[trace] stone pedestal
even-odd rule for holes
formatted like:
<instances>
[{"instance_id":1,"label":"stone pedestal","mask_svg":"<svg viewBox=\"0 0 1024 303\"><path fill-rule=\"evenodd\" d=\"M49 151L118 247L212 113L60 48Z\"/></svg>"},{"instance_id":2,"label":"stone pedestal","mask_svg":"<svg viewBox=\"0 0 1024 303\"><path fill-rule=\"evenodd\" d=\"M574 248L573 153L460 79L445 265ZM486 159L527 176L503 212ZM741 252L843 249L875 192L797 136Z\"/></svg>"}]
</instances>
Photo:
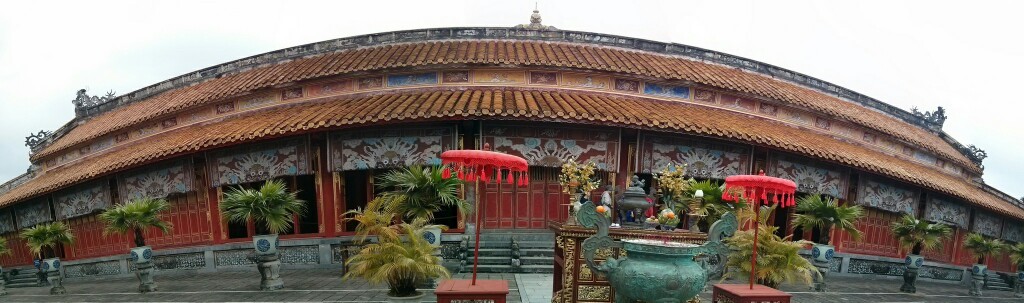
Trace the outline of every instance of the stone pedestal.
<instances>
[{"instance_id":1,"label":"stone pedestal","mask_svg":"<svg viewBox=\"0 0 1024 303\"><path fill-rule=\"evenodd\" d=\"M154 292L157 291L157 286L153 279L153 275L155 271L154 267L153 262L149 261L144 263L137 263L136 266L137 268L135 272L140 282L139 287L139 292L142 293Z\"/></svg>"},{"instance_id":2,"label":"stone pedestal","mask_svg":"<svg viewBox=\"0 0 1024 303\"><path fill-rule=\"evenodd\" d=\"M6 275L4 274L0 274L0 296L5 295L7 294L6 287L6 283L3 275Z\"/></svg>"},{"instance_id":3,"label":"stone pedestal","mask_svg":"<svg viewBox=\"0 0 1024 303\"><path fill-rule=\"evenodd\" d=\"M982 291L985 281L985 274L976 274L972 273L971 277L972 279L969 291L969 295L974 296L982 296Z\"/></svg>"},{"instance_id":4,"label":"stone pedestal","mask_svg":"<svg viewBox=\"0 0 1024 303\"><path fill-rule=\"evenodd\" d=\"M903 277L904 282L900 289L901 292L908 293L916 293L916 286L915 286L919 268L909 267L905 270Z\"/></svg>"},{"instance_id":5,"label":"stone pedestal","mask_svg":"<svg viewBox=\"0 0 1024 303\"><path fill-rule=\"evenodd\" d=\"M812 263L816 268L819 274L819 275L814 277L814 282L813 287L814 291L821 292L827 291L826 277L829 272L830 268L830 262L823 262L816 260L812 260Z\"/></svg>"},{"instance_id":6,"label":"stone pedestal","mask_svg":"<svg viewBox=\"0 0 1024 303\"><path fill-rule=\"evenodd\" d=\"M66 294L66 290L62 285L62 279L61 275L59 271L51 271L47 273L47 280L51 286L50 293L52 295L61 295Z\"/></svg>"},{"instance_id":7,"label":"stone pedestal","mask_svg":"<svg viewBox=\"0 0 1024 303\"><path fill-rule=\"evenodd\" d=\"M280 269L281 263L277 254L273 254L269 255L263 255L257 256L257 264L261 279L260 290L275 290L283 288L284 282L280 277Z\"/></svg>"}]
</instances>

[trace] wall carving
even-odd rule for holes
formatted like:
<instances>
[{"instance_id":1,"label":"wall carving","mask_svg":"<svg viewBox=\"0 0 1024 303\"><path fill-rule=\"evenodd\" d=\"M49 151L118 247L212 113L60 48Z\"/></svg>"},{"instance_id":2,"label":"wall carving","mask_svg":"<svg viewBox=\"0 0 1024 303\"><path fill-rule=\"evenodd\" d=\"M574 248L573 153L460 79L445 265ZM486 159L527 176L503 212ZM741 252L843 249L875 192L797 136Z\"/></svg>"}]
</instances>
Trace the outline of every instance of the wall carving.
<instances>
[{"instance_id":1,"label":"wall carving","mask_svg":"<svg viewBox=\"0 0 1024 303\"><path fill-rule=\"evenodd\" d=\"M54 205L56 208L57 219L61 220L86 215L98 210L102 210L111 205L111 196L107 179L96 182L67 191L60 192L54 195Z\"/></svg>"},{"instance_id":2,"label":"wall carving","mask_svg":"<svg viewBox=\"0 0 1024 303\"><path fill-rule=\"evenodd\" d=\"M214 259L216 267L233 266L242 266L254 264L255 252L253 249L240 249L236 250L214 251Z\"/></svg>"},{"instance_id":3,"label":"wall carving","mask_svg":"<svg viewBox=\"0 0 1024 303\"><path fill-rule=\"evenodd\" d=\"M935 222L940 222L964 229L968 228L969 210L966 206L952 202L947 201L943 199L933 197L928 200L925 210L924 219Z\"/></svg>"},{"instance_id":4,"label":"wall carving","mask_svg":"<svg viewBox=\"0 0 1024 303\"><path fill-rule=\"evenodd\" d=\"M1024 242L1024 225L1018 224L1013 224L1010 222L1006 222L1006 224L1003 224L1003 229L1001 233L1002 239L1015 242L1020 243Z\"/></svg>"},{"instance_id":5,"label":"wall carving","mask_svg":"<svg viewBox=\"0 0 1024 303\"><path fill-rule=\"evenodd\" d=\"M418 164L423 165L439 165L441 152L452 148L455 142L454 127L430 127L428 128L411 128L388 130L369 130L331 134L331 141L332 169L336 171L404 167Z\"/></svg>"},{"instance_id":6,"label":"wall carving","mask_svg":"<svg viewBox=\"0 0 1024 303\"><path fill-rule=\"evenodd\" d=\"M771 153L768 168L768 174L774 176L795 181L797 185L797 190L802 192L827 195L841 199L845 198L848 181L848 169L842 168L827 164L809 160L799 157L788 156L777 153Z\"/></svg>"},{"instance_id":7,"label":"wall carving","mask_svg":"<svg viewBox=\"0 0 1024 303\"><path fill-rule=\"evenodd\" d=\"M17 220L18 228L25 228L34 226L38 224L53 221L53 218L51 213L49 204L46 199L36 199L15 209L15 213Z\"/></svg>"},{"instance_id":8,"label":"wall carving","mask_svg":"<svg viewBox=\"0 0 1024 303\"><path fill-rule=\"evenodd\" d=\"M559 167L567 160L574 159L580 162L592 161L598 169L608 171L618 171L617 161L619 146L619 137L617 131L606 131L590 129L570 128L555 128L499 124L491 125L485 124L484 129L483 142L490 144L492 150L522 157L532 166Z\"/></svg>"},{"instance_id":9,"label":"wall carving","mask_svg":"<svg viewBox=\"0 0 1024 303\"><path fill-rule=\"evenodd\" d=\"M849 266L848 273L863 274L888 275L889 276L902 276L905 270L906 266L902 263L883 261L870 260L851 258L849 261Z\"/></svg>"},{"instance_id":10,"label":"wall carving","mask_svg":"<svg viewBox=\"0 0 1024 303\"><path fill-rule=\"evenodd\" d=\"M117 275L122 273L119 261L108 261L102 262L71 265L65 266L64 273L66 278L74 278L92 276Z\"/></svg>"},{"instance_id":11,"label":"wall carving","mask_svg":"<svg viewBox=\"0 0 1024 303\"><path fill-rule=\"evenodd\" d=\"M978 211L974 211L974 224L972 227L972 231L985 235L998 238L1002 229L1002 219L988 212Z\"/></svg>"},{"instance_id":12,"label":"wall carving","mask_svg":"<svg viewBox=\"0 0 1024 303\"><path fill-rule=\"evenodd\" d=\"M863 205L897 213L901 213L916 214L918 197L918 192L914 190L909 190L899 186L882 183L878 180L872 178L864 177L860 183L858 191L859 193L857 203Z\"/></svg>"},{"instance_id":13,"label":"wall carving","mask_svg":"<svg viewBox=\"0 0 1024 303\"><path fill-rule=\"evenodd\" d=\"M4 210L0 211L0 234L3 234L11 232L17 231L17 228L14 223L14 217L9 208Z\"/></svg>"},{"instance_id":14,"label":"wall carving","mask_svg":"<svg viewBox=\"0 0 1024 303\"><path fill-rule=\"evenodd\" d=\"M308 145L304 137L300 139L291 139L269 143L261 143L240 148L236 148L212 153L211 168L211 186L216 187L224 185L230 185L267 180L279 176L307 175L312 173L310 167Z\"/></svg>"},{"instance_id":15,"label":"wall carving","mask_svg":"<svg viewBox=\"0 0 1024 303\"><path fill-rule=\"evenodd\" d=\"M119 176L118 182L121 201L124 202L145 197L158 198L164 198L172 194L189 192L194 190L194 173L192 169L192 162L189 160L180 160L169 164L159 165Z\"/></svg>"},{"instance_id":16,"label":"wall carving","mask_svg":"<svg viewBox=\"0 0 1024 303\"><path fill-rule=\"evenodd\" d=\"M309 245L307 246L290 246L280 247L280 261L284 264L319 264L319 253L318 246L314 245Z\"/></svg>"},{"instance_id":17,"label":"wall carving","mask_svg":"<svg viewBox=\"0 0 1024 303\"><path fill-rule=\"evenodd\" d=\"M673 137L666 137L650 135L641 135L641 152L640 171L647 173L657 172L673 163L687 163L687 176L701 178L723 179L728 176L749 173L750 167L750 149L746 147L736 146L725 144L713 143L705 139L701 140Z\"/></svg>"}]
</instances>

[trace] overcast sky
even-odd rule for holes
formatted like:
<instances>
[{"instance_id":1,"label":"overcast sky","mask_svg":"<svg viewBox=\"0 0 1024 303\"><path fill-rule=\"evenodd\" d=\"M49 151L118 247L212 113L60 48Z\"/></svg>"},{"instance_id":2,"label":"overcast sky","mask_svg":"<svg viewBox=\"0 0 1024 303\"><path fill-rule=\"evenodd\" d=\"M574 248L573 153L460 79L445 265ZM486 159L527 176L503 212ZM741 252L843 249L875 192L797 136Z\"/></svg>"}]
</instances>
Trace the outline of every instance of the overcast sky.
<instances>
[{"instance_id":1,"label":"overcast sky","mask_svg":"<svg viewBox=\"0 0 1024 303\"><path fill-rule=\"evenodd\" d=\"M905 109L915 106L927 111L942 105L948 112L944 130L963 144L975 144L988 152L984 181L1016 197L1024 196L1024 186L1015 175L1024 171L1024 134L1018 126L1024 103L1019 95L1024 67L1024 44L1022 38L1024 2L1012 1L706 1L539 1L544 23L563 29L597 32L693 45L765 62L823 79ZM0 13L0 105L0 179L7 180L24 172L29 164L25 136L40 130L55 130L75 116L71 101L79 88L88 88L90 94L101 94L109 90L125 93L198 69L260 53L323 40L378 32L422 28L466 26L508 26L527 22L535 1L378 1L343 1L21 1L4 3Z\"/></svg>"}]
</instances>

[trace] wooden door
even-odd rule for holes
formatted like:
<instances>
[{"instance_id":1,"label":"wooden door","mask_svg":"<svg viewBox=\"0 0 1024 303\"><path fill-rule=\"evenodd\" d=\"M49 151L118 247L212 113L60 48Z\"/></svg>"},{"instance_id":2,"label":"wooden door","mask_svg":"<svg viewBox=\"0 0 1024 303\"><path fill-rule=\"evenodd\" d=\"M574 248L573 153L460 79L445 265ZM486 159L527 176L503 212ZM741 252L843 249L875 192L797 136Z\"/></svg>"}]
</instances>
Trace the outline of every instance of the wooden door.
<instances>
[{"instance_id":1,"label":"wooden door","mask_svg":"<svg viewBox=\"0 0 1024 303\"><path fill-rule=\"evenodd\" d=\"M545 229L548 220L564 220L567 216L566 202L569 196L561 193L561 188L557 180L558 168L549 168L535 167L530 169L530 184L524 187L520 187L505 183L500 184L492 183L480 186L485 190L483 199L484 229Z\"/></svg>"}]
</instances>

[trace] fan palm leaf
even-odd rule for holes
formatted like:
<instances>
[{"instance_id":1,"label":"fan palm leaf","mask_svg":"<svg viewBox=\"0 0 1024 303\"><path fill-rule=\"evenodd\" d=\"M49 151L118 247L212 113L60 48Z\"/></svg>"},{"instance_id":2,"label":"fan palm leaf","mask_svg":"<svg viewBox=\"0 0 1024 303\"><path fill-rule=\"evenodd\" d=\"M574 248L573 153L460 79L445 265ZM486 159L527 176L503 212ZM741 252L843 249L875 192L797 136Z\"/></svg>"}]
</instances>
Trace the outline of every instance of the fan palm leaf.
<instances>
[{"instance_id":1,"label":"fan palm leaf","mask_svg":"<svg viewBox=\"0 0 1024 303\"><path fill-rule=\"evenodd\" d=\"M984 264L984 261L987 256L1000 252L1005 248L1005 244L1000 239L990 239L978 233L970 233L964 238L963 247L969 251L972 255L978 259L978 264Z\"/></svg>"},{"instance_id":2,"label":"fan palm leaf","mask_svg":"<svg viewBox=\"0 0 1024 303\"><path fill-rule=\"evenodd\" d=\"M392 189L382 194L383 198L393 205L393 210L408 219L423 218L433 220L435 212L439 211L444 207L456 207L461 215L465 216L470 209L469 203L459 197L458 192L463 181L453 177L445 178L440 167L432 167L413 166L392 171L379 178L378 187L384 189Z\"/></svg>"},{"instance_id":3,"label":"fan palm leaf","mask_svg":"<svg viewBox=\"0 0 1024 303\"><path fill-rule=\"evenodd\" d=\"M759 226L758 239L758 255L756 260L757 270L754 276L761 283L771 287L776 287L783 283L801 282L807 285L812 283L815 276L819 274L816 268L806 259L799 255L799 251L812 243L805 241L792 241L790 236L781 238L775 234L777 227L764 224ZM737 269L726 274L727 277L737 274L749 276L752 271L751 264L754 236L753 231L739 231L726 241L731 249L726 266ZM761 213L770 213L772 209L765 207L769 210ZM752 215L748 215L747 220L752 219Z\"/></svg>"},{"instance_id":4,"label":"fan palm leaf","mask_svg":"<svg viewBox=\"0 0 1024 303\"><path fill-rule=\"evenodd\" d=\"M0 256L6 255L10 255L12 252L11 248L9 246L6 238L0 238Z\"/></svg>"},{"instance_id":5,"label":"fan palm leaf","mask_svg":"<svg viewBox=\"0 0 1024 303\"><path fill-rule=\"evenodd\" d=\"M149 197L130 201L120 205L113 206L102 213L99 218L107 224L104 230L104 235L117 234L122 234L130 232L134 233L136 247L141 247L146 245L143 233L146 229L153 227L164 233L169 233L173 226L160 218L160 214L167 211L170 207L169 203L165 199L147 198Z\"/></svg>"},{"instance_id":6,"label":"fan palm leaf","mask_svg":"<svg viewBox=\"0 0 1024 303\"><path fill-rule=\"evenodd\" d=\"M794 217L793 223L806 229L818 229L820 236L820 242L826 245L830 243L830 233L833 227L848 233L854 241L859 240L862 234L856 227L855 222L864 216L864 211L862 207L855 205L851 206L847 205L839 205L838 200L824 197L820 195L808 195L799 199L796 209L797 213Z\"/></svg>"},{"instance_id":7,"label":"fan palm leaf","mask_svg":"<svg viewBox=\"0 0 1024 303\"><path fill-rule=\"evenodd\" d=\"M349 270L342 279L362 278L373 284L387 284L389 288L389 295L399 297L416 295L416 283L433 278L447 278L451 276L441 263L441 259L434 254L439 248L432 245L420 236L428 229L442 227L437 225L429 225L426 218L415 218L412 223L403 223L396 226L397 232L405 237L378 237L379 242L365 245L360 252L345 263L349 266Z\"/></svg>"},{"instance_id":8,"label":"fan palm leaf","mask_svg":"<svg viewBox=\"0 0 1024 303\"><path fill-rule=\"evenodd\" d=\"M920 254L921 249L932 249L939 245L943 239L947 237L951 234L952 230L949 226L939 223L930 223L926 221L918 219L911 215L907 214L891 225L891 229L894 236L900 241L902 246L911 249L913 254Z\"/></svg>"},{"instance_id":9,"label":"fan palm leaf","mask_svg":"<svg viewBox=\"0 0 1024 303\"><path fill-rule=\"evenodd\" d=\"M368 202L365 208L359 208L345 212L342 216L345 222L353 221L358 223L355 230L356 234L356 242L364 242L368 236L375 235L383 242L399 237L399 229L391 227L394 217L393 204L388 203L383 198L379 197Z\"/></svg>"},{"instance_id":10,"label":"fan palm leaf","mask_svg":"<svg viewBox=\"0 0 1024 303\"><path fill-rule=\"evenodd\" d=\"M267 180L259 189L233 188L224 194L224 198L220 204L220 209L227 221L245 224L251 219L255 224L264 226L271 234L279 234L289 231L294 223L294 214L302 215L306 209L305 202L297 198L297 192L289 192L284 182L277 180Z\"/></svg>"},{"instance_id":11,"label":"fan palm leaf","mask_svg":"<svg viewBox=\"0 0 1024 303\"><path fill-rule=\"evenodd\" d=\"M38 254L43 258L44 250L49 249L52 253L56 247L60 245L73 243L74 237L70 228L61 221L49 223L40 224L30 228L23 230L20 236L26 240L26 244L32 253Z\"/></svg>"},{"instance_id":12,"label":"fan palm leaf","mask_svg":"<svg viewBox=\"0 0 1024 303\"><path fill-rule=\"evenodd\" d=\"M1024 267L1024 243L1018 243L1014 245L1007 245L1006 248L1008 250L1011 261L1018 266L1018 270Z\"/></svg>"}]
</instances>

